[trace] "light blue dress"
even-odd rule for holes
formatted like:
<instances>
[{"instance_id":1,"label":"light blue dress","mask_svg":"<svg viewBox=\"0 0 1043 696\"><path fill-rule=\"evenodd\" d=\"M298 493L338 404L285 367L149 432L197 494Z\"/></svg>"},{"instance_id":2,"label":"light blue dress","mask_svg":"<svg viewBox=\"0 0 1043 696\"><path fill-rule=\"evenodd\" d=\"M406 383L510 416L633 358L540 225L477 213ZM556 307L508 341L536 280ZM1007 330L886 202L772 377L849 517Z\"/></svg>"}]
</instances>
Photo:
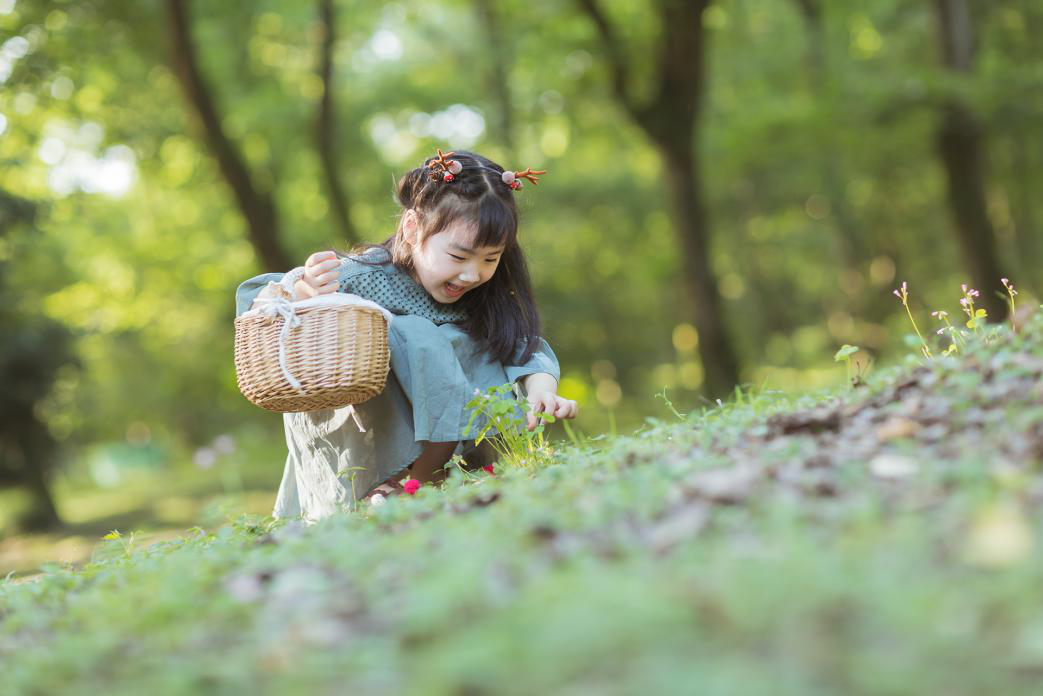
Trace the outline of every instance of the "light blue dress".
<instances>
[{"instance_id":1,"label":"light blue dress","mask_svg":"<svg viewBox=\"0 0 1043 696\"><path fill-rule=\"evenodd\" d=\"M361 432L345 408L283 414L288 453L273 515L317 520L343 509L354 509L357 501L379 484L404 475L404 471L421 453L420 441L444 442L459 441L457 453L467 456L474 448L463 432L471 415L465 404L473 397L474 390L512 383L529 374L541 372L560 380L559 362L548 344L541 337L538 349L528 361L504 364L479 351L473 341L457 323L466 317L456 305L436 302L409 274L395 267L384 249L370 249L362 256L341 259L339 291L352 293L382 305L395 315L389 326L390 372L384 392L354 407L365 432ZM280 281L284 274L268 272L243 282L236 291L236 316L246 312L269 281ZM523 345L514 355L520 357Z\"/></svg>"}]
</instances>

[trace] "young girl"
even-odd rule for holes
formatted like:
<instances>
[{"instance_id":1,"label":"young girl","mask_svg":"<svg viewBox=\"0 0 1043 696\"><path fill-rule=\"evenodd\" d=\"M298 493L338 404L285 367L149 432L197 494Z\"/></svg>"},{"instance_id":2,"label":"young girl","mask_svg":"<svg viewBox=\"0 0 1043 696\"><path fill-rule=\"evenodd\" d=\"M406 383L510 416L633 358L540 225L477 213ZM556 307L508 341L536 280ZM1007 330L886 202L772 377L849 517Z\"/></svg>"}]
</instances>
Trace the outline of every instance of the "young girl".
<instances>
[{"instance_id":1,"label":"young girl","mask_svg":"<svg viewBox=\"0 0 1043 696\"><path fill-rule=\"evenodd\" d=\"M396 232L380 245L369 245L344 258L330 251L311 254L295 287L297 299L338 291L355 294L384 306L395 316L389 325L390 373L383 393L354 407L365 433L350 418L348 408L284 414L284 427L289 451L273 515L316 520L376 494L395 495L404 490L399 480L408 476L422 483L440 481L451 455L459 453L473 466L481 465L483 452L462 434L471 415L465 405L479 389L515 382L529 401L528 428L534 428L540 412L573 419L578 413L577 403L555 394L561 372L555 354L540 336L540 323L523 254L517 240L518 217L513 194L523 176L535 184L537 171L509 172L488 159L472 152L439 152L403 177L398 184L397 199L403 209ZM237 316L248 310L269 281L279 281L284 274L270 273L247 280L236 290Z\"/></svg>"}]
</instances>

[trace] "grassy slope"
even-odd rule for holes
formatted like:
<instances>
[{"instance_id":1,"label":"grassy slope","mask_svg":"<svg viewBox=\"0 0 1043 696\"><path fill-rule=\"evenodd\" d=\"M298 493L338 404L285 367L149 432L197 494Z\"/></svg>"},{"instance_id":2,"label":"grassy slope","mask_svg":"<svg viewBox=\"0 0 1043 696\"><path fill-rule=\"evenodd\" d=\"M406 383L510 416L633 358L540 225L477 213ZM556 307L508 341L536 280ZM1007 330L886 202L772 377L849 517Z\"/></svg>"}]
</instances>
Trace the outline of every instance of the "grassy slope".
<instances>
[{"instance_id":1,"label":"grassy slope","mask_svg":"<svg viewBox=\"0 0 1043 696\"><path fill-rule=\"evenodd\" d=\"M868 388L798 399L766 394L635 434L558 452L557 461L533 478L520 471L390 501L370 514L335 517L312 527L244 517L235 525L126 554L119 541L105 543L109 557L76 572L56 571L35 583L0 585L0 688L16 693L520 693L982 693L1035 693L1043 666L1043 559L1038 552L1043 494L1043 320L1016 338L1008 335L957 358L875 376Z\"/></svg>"}]
</instances>

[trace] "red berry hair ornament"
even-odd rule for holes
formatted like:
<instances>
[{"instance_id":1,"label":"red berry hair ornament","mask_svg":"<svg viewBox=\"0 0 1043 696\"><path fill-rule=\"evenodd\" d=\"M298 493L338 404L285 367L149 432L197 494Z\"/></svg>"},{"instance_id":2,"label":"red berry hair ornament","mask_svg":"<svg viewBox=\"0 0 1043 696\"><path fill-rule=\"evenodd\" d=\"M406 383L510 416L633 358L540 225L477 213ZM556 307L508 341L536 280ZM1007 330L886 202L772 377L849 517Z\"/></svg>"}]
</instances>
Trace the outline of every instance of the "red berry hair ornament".
<instances>
[{"instance_id":1,"label":"red berry hair ornament","mask_svg":"<svg viewBox=\"0 0 1043 696\"><path fill-rule=\"evenodd\" d=\"M522 188L522 184L518 179L525 178L532 182L534 185L538 185L538 175L546 174L546 170L535 170L528 168L523 172L504 171L501 175L501 180L510 187L515 190Z\"/></svg>"},{"instance_id":2,"label":"red berry hair ornament","mask_svg":"<svg viewBox=\"0 0 1043 696\"><path fill-rule=\"evenodd\" d=\"M433 160L427 165L431 172L431 178L436 180L439 179L448 183L453 181L455 177L463 168L462 164L459 161L450 159L455 153L453 152L443 153L441 149L437 149L438 158Z\"/></svg>"}]
</instances>

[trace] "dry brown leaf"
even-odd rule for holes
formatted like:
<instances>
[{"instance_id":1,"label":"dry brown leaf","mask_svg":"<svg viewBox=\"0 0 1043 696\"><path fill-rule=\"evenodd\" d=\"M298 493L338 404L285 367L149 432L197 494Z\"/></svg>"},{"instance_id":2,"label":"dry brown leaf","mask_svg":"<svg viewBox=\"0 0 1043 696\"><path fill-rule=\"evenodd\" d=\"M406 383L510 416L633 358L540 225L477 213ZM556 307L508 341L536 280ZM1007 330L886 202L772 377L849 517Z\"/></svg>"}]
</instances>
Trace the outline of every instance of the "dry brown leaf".
<instances>
[{"instance_id":1,"label":"dry brown leaf","mask_svg":"<svg viewBox=\"0 0 1043 696\"><path fill-rule=\"evenodd\" d=\"M892 417L876 428L875 434L878 439L885 442L893 440L912 437L920 431L921 427L919 423L908 418L896 417Z\"/></svg>"}]
</instances>

